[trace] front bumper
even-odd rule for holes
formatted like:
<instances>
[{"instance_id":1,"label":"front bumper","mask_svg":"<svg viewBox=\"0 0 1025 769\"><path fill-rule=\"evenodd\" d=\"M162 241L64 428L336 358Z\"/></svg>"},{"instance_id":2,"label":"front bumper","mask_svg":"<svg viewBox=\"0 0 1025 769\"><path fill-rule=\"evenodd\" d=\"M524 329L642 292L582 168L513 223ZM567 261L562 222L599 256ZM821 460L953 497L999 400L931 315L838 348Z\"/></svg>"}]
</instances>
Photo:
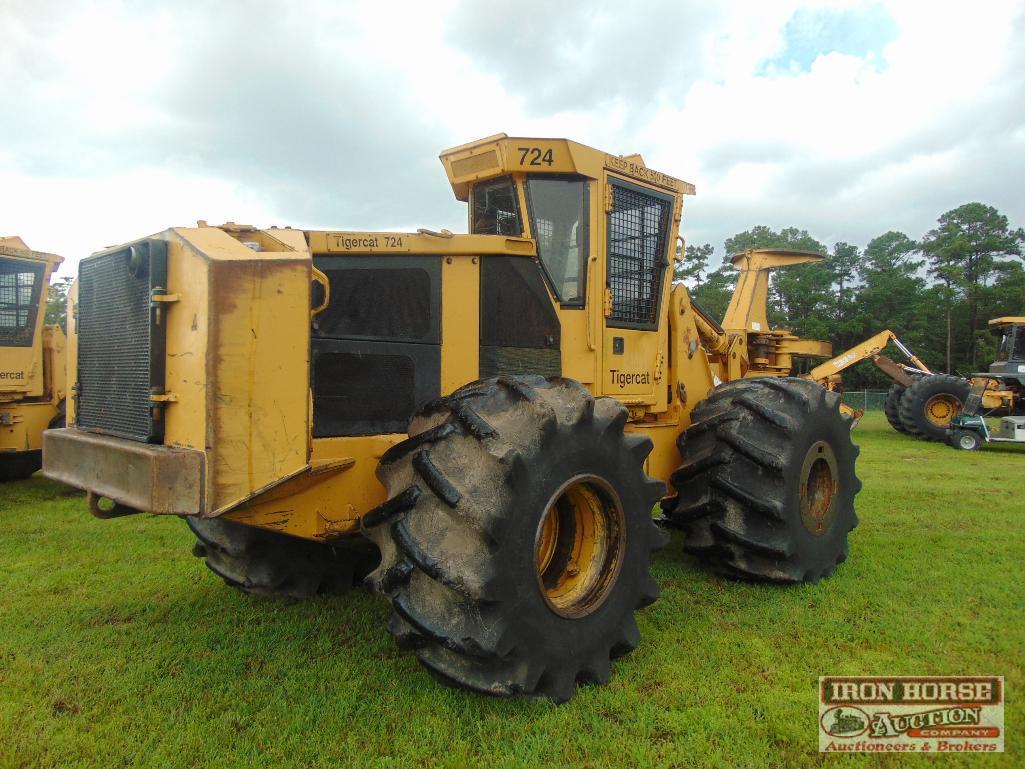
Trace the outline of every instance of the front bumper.
<instances>
[{"instance_id":1,"label":"front bumper","mask_svg":"<svg viewBox=\"0 0 1025 769\"><path fill-rule=\"evenodd\" d=\"M160 514L199 514L203 512L203 479L204 455L199 451L148 444L67 428L46 431L43 435L43 475L136 510Z\"/></svg>"}]
</instances>

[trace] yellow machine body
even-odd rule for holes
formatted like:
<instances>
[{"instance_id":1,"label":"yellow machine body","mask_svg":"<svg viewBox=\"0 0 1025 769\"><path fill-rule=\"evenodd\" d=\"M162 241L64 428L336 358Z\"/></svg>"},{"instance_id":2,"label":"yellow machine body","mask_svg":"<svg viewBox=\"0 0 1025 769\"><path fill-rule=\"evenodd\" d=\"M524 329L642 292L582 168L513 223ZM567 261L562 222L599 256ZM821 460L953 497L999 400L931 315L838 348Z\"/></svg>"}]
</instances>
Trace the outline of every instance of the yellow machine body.
<instances>
[{"instance_id":1,"label":"yellow machine body","mask_svg":"<svg viewBox=\"0 0 1025 769\"><path fill-rule=\"evenodd\" d=\"M63 261L60 256L31 250L19 237L0 238L0 464L22 459L27 455L37 455L42 448L43 432L58 417L65 397L66 379L65 335L59 326L44 324L47 289L52 274Z\"/></svg>"},{"instance_id":2,"label":"yellow machine body","mask_svg":"<svg viewBox=\"0 0 1025 769\"><path fill-rule=\"evenodd\" d=\"M1003 374L1000 378L986 378L986 388L982 395L981 408L988 410L1000 410L1011 415L1020 415L1025 407L1025 360L1022 356L1025 349L1025 316L1002 316L988 321L991 332L1002 337L998 358L989 368L989 372ZM984 377L972 379L973 385Z\"/></svg>"},{"instance_id":3,"label":"yellow machine body","mask_svg":"<svg viewBox=\"0 0 1025 769\"><path fill-rule=\"evenodd\" d=\"M513 329L521 319L510 316L500 284L485 280L484 271L499 263L512 274L545 272L544 313L554 313L560 338L549 351L503 348L497 361L509 367L508 356L547 361L562 376L582 382L593 394L614 396L630 409L629 429L649 435L655 446L646 463L647 474L667 481L680 461L676 440L690 422L690 412L718 382L756 373L788 374L787 355L830 353L823 343L803 343L788 332L776 334L773 364L735 364L752 342L774 332L745 325L738 341L692 305L686 287L672 284L671 262L685 195L695 193L692 185L648 168L639 156L615 156L563 139L510 138L501 134L445 151L440 155L457 199L469 202L471 234L315 231L239 226L174 228L147 238L152 253L166 249L166 284L151 287L150 318L166 343L163 384L149 395L157 441L132 440L81 424L79 407L69 408L69 429L47 432L45 474L89 491L94 513L103 516L135 511L225 518L322 542L359 532L360 518L387 499L374 472L383 453L405 437L404 427L369 434L325 437L318 434L313 367L319 354L310 346L323 317L352 315L365 297L341 294L325 273L370 265L383 271L408 259L429 259L440 287L437 302L422 313L436 328L439 361L435 394L444 395L495 370L492 351L481 343L496 318ZM641 218L663 205L664 225L650 296L652 324L616 322L623 298L607 257L616 194L655 202L632 209ZM534 215L547 179L584 191L572 232L533 231ZM481 234L482 201L493 191L520 220L506 232ZM543 256L557 239L582 261L555 279ZM756 285L730 308L740 314L746 304L764 304L765 292ZM93 259L135 254L133 244L98 253ZM345 355L359 359L363 353L348 339ZM73 353L69 381L81 381Z\"/></svg>"},{"instance_id":4,"label":"yellow machine body","mask_svg":"<svg viewBox=\"0 0 1025 769\"><path fill-rule=\"evenodd\" d=\"M818 253L780 249L750 249L732 256L731 261L740 274L720 329L706 330L713 358L725 372L724 380L755 376L787 376L793 371L795 358L829 357L832 353L831 343L822 341L801 339L786 328L773 328L766 317L770 274L773 269L821 261L824 257Z\"/></svg>"}]
</instances>

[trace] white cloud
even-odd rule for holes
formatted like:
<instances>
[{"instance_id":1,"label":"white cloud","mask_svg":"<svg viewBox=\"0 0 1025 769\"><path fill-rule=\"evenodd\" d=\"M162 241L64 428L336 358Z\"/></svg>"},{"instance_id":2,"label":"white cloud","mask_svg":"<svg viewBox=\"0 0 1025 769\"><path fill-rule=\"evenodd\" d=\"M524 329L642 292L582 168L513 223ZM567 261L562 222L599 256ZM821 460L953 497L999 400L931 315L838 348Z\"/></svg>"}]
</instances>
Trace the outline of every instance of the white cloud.
<instances>
[{"instance_id":1,"label":"white cloud","mask_svg":"<svg viewBox=\"0 0 1025 769\"><path fill-rule=\"evenodd\" d=\"M997 206L1019 226L1025 218L1022 196L1025 56L1023 2L952 4L894 1L884 5L897 34L860 54L821 50L806 67L768 65L789 54L788 23L797 11L857 15L865 6L852 0L708 3L655 2L523 3L503 11L470 3L188 2L170 5L109 2L50 4L16 0L0 7L0 99L10 117L0 123L0 232L21 233L32 246L78 257L104 245L203 218L313 227L363 228L464 227L465 215L448 188L436 154L443 148L496 132L566 136L618 153L641 152L650 165L698 184L698 197L688 200L685 222L687 241L714 243L756 224L805 227L818 237L863 243L888 228L920 236L945 209L975 198Z\"/></svg>"}]
</instances>

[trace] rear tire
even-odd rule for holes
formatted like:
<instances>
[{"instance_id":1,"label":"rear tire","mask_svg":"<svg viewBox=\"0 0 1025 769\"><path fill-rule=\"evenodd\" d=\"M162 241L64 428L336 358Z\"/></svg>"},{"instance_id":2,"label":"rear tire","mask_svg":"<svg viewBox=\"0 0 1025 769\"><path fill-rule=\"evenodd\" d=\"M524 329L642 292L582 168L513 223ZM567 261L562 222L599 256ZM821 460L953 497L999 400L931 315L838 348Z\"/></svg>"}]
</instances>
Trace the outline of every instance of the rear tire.
<instances>
[{"instance_id":1,"label":"rear tire","mask_svg":"<svg viewBox=\"0 0 1025 769\"><path fill-rule=\"evenodd\" d=\"M12 482L27 479L42 467L42 453L38 450L6 454L0 454L0 482Z\"/></svg>"},{"instance_id":2,"label":"rear tire","mask_svg":"<svg viewBox=\"0 0 1025 769\"><path fill-rule=\"evenodd\" d=\"M650 555L668 539L652 520L651 509L666 487L644 475L643 464L653 445L648 437L624 433L628 410L612 398L595 398L576 381L525 376L491 379L469 385L426 407L411 420L409 438L388 451L376 472L389 491L389 500L364 518L365 533L382 549L382 563L369 580L375 590L390 597L394 611L388 628L401 647L412 649L431 674L448 684L491 695L541 695L560 703L571 698L578 682L606 682L610 674L610 660L634 649L640 640L633 612L655 601L660 589L649 573Z\"/></svg>"},{"instance_id":3,"label":"rear tire","mask_svg":"<svg viewBox=\"0 0 1025 769\"><path fill-rule=\"evenodd\" d=\"M896 382L891 385L884 402L884 414L890 426L900 433L907 434L907 430L904 426L900 418L900 406L901 398L907 389L901 384Z\"/></svg>"},{"instance_id":4,"label":"rear tire","mask_svg":"<svg viewBox=\"0 0 1025 769\"><path fill-rule=\"evenodd\" d=\"M692 412L693 423L679 439L684 464L671 476L677 495L662 502L670 521L685 531L684 549L708 563L717 572L734 578L785 583L814 582L829 576L848 555L848 534L857 524L853 501L861 485L854 472L858 448L852 442L848 423L839 411L840 397L813 382L792 378L747 378L718 386Z\"/></svg>"},{"instance_id":5,"label":"rear tire","mask_svg":"<svg viewBox=\"0 0 1025 769\"><path fill-rule=\"evenodd\" d=\"M907 433L923 440L943 442L947 439L947 430L954 416L960 413L970 390L970 384L967 380L951 375L937 374L920 378L907 388L900 402L900 419Z\"/></svg>"},{"instance_id":6,"label":"rear tire","mask_svg":"<svg viewBox=\"0 0 1025 769\"><path fill-rule=\"evenodd\" d=\"M324 544L217 518L203 518L189 516L184 519L197 538L192 554L205 560L207 567L232 587L247 593L282 596L299 600L322 594L341 593L358 584L376 566L378 558L375 548L364 540L356 538L332 544Z\"/></svg>"}]
</instances>

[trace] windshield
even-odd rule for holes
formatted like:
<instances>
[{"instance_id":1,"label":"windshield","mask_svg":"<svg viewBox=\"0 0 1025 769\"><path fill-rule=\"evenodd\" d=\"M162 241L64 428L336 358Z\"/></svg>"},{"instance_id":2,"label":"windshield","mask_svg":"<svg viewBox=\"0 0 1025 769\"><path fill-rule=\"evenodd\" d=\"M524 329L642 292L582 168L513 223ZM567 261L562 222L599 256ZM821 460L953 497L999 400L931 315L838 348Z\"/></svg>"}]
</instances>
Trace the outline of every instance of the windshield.
<instances>
[{"instance_id":1,"label":"windshield","mask_svg":"<svg viewBox=\"0 0 1025 769\"><path fill-rule=\"evenodd\" d=\"M521 236L523 231L520 219L515 188L511 179L504 177L474 185L471 206L471 234L489 234Z\"/></svg>"},{"instance_id":2,"label":"windshield","mask_svg":"<svg viewBox=\"0 0 1025 769\"><path fill-rule=\"evenodd\" d=\"M1025 361L1025 326L1016 326L1013 330L1014 337L1013 350L1011 354L1011 360L1020 361Z\"/></svg>"},{"instance_id":3,"label":"windshield","mask_svg":"<svg viewBox=\"0 0 1025 769\"><path fill-rule=\"evenodd\" d=\"M16 259L0 259L0 345L4 346L27 347L32 345L45 265Z\"/></svg>"},{"instance_id":4,"label":"windshield","mask_svg":"<svg viewBox=\"0 0 1025 769\"><path fill-rule=\"evenodd\" d=\"M996 361L1006 361L1008 358L1010 343L1010 333L1004 332L1001 337L1001 338L996 355Z\"/></svg>"},{"instance_id":5,"label":"windshield","mask_svg":"<svg viewBox=\"0 0 1025 769\"><path fill-rule=\"evenodd\" d=\"M586 185L584 181L547 178L529 178L526 184L533 236L536 241L540 260L558 298L562 304L580 306L584 304L585 259L587 250Z\"/></svg>"}]
</instances>

